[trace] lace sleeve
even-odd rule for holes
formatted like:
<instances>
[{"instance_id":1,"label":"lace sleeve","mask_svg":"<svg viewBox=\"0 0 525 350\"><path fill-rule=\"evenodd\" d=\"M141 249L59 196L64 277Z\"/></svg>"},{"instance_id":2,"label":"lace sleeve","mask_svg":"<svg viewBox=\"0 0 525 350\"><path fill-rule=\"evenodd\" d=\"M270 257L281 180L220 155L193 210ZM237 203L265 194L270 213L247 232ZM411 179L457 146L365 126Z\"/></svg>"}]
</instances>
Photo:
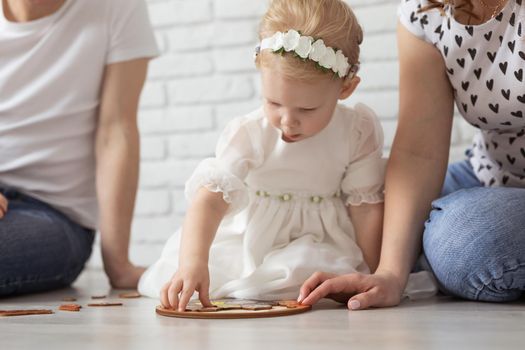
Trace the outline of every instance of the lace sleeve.
<instances>
[{"instance_id":1,"label":"lace sleeve","mask_svg":"<svg viewBox=\"0 0 525 350\"><path fill-rule=\"evenodd\" d=\"M363 105L358 105L354 108L358 114L352 129L351 134L354 141L353 146L354 152L342 182L342 190L346 197L346 205L359 205L365 203L372 204L382 202L384 199L383 188L384 190L384 177L386 160L382 158L383 138L383 132L380 123L372 110Z\"/></svg>"},{"instance_id":2,"label":"lace sleeve","mask_svg":"<svg viewBox=\"0 0 525 350\"><path fill-rule=\"evenodd\" d=\"M200 188L204 187L213 192L222 192L224 200L230 204L227 215L232 215L245 208L248 202L248 195L244 180L251 169L260 165L262 161L262 153L256 145L262 144L256 140L261 136L255 125L254 121L246 120L246 118L239 118L232 121L226 128L219 139L216 149L216 157L205 159L200 163L188 181L186 182L185 191L186 198L191 201Z\"/></svg>"}]
</instances>

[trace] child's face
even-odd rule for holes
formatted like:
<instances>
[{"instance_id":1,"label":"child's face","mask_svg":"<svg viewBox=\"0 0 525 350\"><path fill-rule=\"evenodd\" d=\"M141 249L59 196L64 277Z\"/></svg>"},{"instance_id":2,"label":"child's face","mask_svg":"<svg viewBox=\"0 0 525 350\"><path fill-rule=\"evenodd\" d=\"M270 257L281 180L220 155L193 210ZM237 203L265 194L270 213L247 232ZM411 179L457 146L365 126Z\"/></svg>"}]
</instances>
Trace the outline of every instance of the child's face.
<instances>
[{"instance_id":1,"label":"child's face","mask_svg":"<svg viewBox=\"0 0 525 350\"><path fill-rule=\"evenodd\" d=\"M282 131L282 139L287 142L297 142L313 136L322 130L330 121L338 100L349 96L357 84L348 92L348 84L343 84L343 79L333 79L328 73L326 79L320 79L313 82L304 82L288 78L274 68L261 67L262 91L264 102L264 110L271 125Z\"/></svg>"}]
</instances>

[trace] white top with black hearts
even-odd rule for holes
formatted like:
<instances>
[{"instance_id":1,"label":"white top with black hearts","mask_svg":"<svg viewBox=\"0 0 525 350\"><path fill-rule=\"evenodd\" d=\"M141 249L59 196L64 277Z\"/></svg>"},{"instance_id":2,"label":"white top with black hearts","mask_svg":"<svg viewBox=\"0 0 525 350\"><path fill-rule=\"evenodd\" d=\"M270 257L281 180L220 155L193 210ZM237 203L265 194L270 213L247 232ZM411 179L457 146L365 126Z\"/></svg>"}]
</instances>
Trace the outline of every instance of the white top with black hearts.
<instances>
[{"instance_id":1,"label":"white top with black hearts","mask_svg":"<svg viewBox=\"0 0 525 350\"><path fill-rule=\"evenodd\" d=\"M481 25L464 25L454 20L450 6L446 4L444 17L437 9L418 14L419 9L428 4L428 0L401 0L399 11L400 21L411 33L432 44L441 52L446 64L449 79L454 90L456 103L460 112L469 123L480 129L474 138L470 161L479 180L486 186L502 186L525 187L525 85L524 81L525 57L525 4L520 0L510 0L497 16Z\"/></svg>"}]
</instances>

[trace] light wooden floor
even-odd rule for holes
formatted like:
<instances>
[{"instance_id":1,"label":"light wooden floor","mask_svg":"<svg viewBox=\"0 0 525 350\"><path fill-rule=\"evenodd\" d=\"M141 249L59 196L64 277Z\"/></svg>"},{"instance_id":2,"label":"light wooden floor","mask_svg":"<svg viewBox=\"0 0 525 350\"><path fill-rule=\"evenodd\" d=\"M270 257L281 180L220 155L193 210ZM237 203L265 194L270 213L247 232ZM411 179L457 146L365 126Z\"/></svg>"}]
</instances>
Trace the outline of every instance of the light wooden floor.
<instances>
[{"instance_id":1,"label":"light wooden floor","mask_svg":"<svg viewBox=\"0 0 525 350\"><path fill-rule=\"evenodd\" d=\"M156 315L154 311L157 301L145 298L122 300L125 306L115 308L84 308L78 313L56 311L53 315L0 318L0 349L51 349L55 350L110 349L218 349L242 350L261 349L346 349L400 349L405 350L418 349L525 349L525 302L501 305L458 301L443 297L418 302L405 302L397 308L351 312L329 301L324 302L305 314L277 318L242 320L196 320L169 318ZM76 296L80 304L86 305L90 300L90 295L107 294L116 298L118 291L111 291L101 271L86 271L72 288L55 292L0 300L0 309L19 308L46 308L57 309L63 296Z\"/></svg>"}]
</instances>

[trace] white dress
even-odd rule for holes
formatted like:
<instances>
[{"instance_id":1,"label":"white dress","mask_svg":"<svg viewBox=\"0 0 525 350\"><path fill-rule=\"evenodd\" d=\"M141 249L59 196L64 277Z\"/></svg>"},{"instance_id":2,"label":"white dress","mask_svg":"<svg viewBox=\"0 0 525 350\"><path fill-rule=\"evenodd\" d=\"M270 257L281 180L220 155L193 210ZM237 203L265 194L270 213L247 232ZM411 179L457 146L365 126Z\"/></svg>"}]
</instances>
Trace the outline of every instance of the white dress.
<instances>
[{"instance_id":1,"label":"white dress","mask_svg":"<svg viewBox=\"0 0 525 350\"><path fill-rule=\"evenodd\" d=\"M383 201L384 159L382 159L383 135L381 127L373 112L367 107L361 104L351 108L338 105L330 122L323 130L314 136L296 143L287 143L281 139L281 132L269 124L262 109L232 121L224 131L218 143L215 157L202 161L186 184L186 195L190 201L202 185L213 192L223 192L223 197L230 205L228 213L221 223L210 251L209 263L210 281L210 297L215 298L228 297L258 299L281 299L296 298L303 282L316 270L341 274L353 272L370 272L355 241L355 234L344 204L378 203ZM158 298L162 286L171 279L178 268L180 229L168 240L159 260L146 271L139 283L140 294Z\"/></svg>"}]
</instances>

